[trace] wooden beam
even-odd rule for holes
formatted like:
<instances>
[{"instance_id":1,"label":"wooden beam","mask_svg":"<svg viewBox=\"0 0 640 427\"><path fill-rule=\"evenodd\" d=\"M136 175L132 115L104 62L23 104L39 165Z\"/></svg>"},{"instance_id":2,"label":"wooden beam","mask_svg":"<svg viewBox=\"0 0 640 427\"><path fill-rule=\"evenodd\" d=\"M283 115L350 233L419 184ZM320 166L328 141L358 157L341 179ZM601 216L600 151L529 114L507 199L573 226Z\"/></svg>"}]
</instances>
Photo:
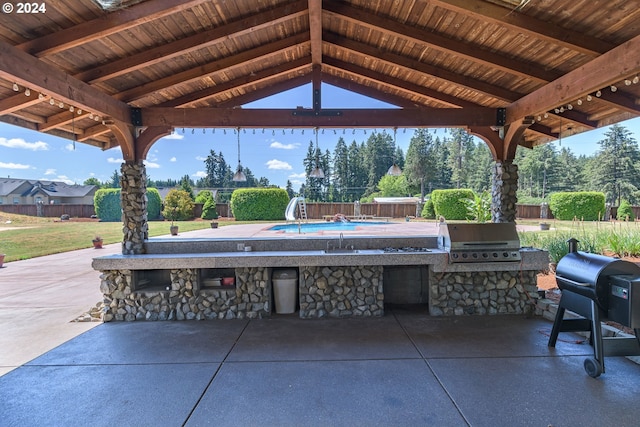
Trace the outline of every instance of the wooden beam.
<instances>
[{"instance_id":1,"label":"wooden beam","mask_svg":"<svg viewBox=\"0 0 640 427\"><path fill-rule=\"evenodd\" d=\"M319 66L322 64L322 30L323 26L322 21L322 0L308 0L309 24L311 47L312 64Z\"/></svg>"},{"instance_id":2,"label":"wooden beam","mask_svg":"<svg viewBox=\"0 0 640 427\"><path fill-rule=\"evenodd\" d=\"M218 103L218 107L227 107L235 108L254 101L270 96L307 84L311 81L310 72L308 72L296 77L283 81L267 85L261 89L245 93L244 95L235 96L226 101Z\"/></svg>"},{"instance_id":3,"label":"wooden beam","mask_svg":"<svg viewBox=\"0 0 640 427\"><path fill-rule=\"evenodd\" d=\"M351 64L347 62L331 58L325 58L325 64L347 71L366 79L372 80L389 87L393 87L397 89L429 98L448 107L477 107L478 105L453 96L442 93L417 84L411 83L401 79L392 77Z\"/></svg>"},{"instance_id":4,"label":"wooden beam","mask_svg":"<svg viewBox=\"0 0 640 427\"><path fill-rule=\"evenodd\" d=\"M415 108L424 107L423 105L419 105L406 98L388 93L384 91L379 91L360 83L344 78L332 75L324 71L322 78L324 83L338 87L351 92L356 93L403 108Z\"/></svg>"},{"instance_id":5,"label":"wooden beam","mask_svg":"<svg viewBox=\"0 0 640 427\"><path fill-rule=\"evenodd\" d=\"M22 51L0 40L0 77L17 83L22 86L28 87L32 92L38 91L78 108L104 116L113 117L126 122L131 122L129 106L94 88L68 75L57 68L45 63Z\"/></svg>"},{"instance_id":6,"label":"wooden beam","mask_svg":"<svg viewBox=\"0 0 640 427\"><path fill-rule=\"evenodd\" d=\"M308 56L294 61L284 63L272 68L265 69L256 73L216 85L212 87L171 100L157 105L159 107L184 107L194 103L203 101L229 91L238 90L242 89L247 86L254 85L271 80L285 74L296 72L301 76L310 73Z\"/></svg>"},{"instance_id":7,"label":"wooden beam","mask_svg":"<svg viewBox=\"0 0 640 427\"><path fill-rule=\"evenodd\" d=\"M39 93L32 91L30 95L26 96L23 90L15 95L14 95L4 99L0 100L0 115L10 114L11 113L37 104L43 101L39 99Z\"/></svg>"},{"instance_id":8,"label":"wooden beam","mask_svg":"<svg viewBox=\"0 0 640 427\"><path fill-rule=\"evenodd\" d=\"M347 39L339 35L332 33L324 33L325 42L333 44L342 49L345 49L359 55L372 57L389 65L395 67L401 67L412 71L416 71L433 77L439 80L443 80L472 91L477 92L501 101L512 102L520 98L522 94L515 92L469 77L415 60L390 52L382 51L375 47L367 45L363 43Z\"/></svg>"},{"instance_id":9,"label":"wooden beam","mask_svg":"<svg viewBox=\"0 0 640 427\"><path fill-rule=\"evenodd\" d=\"M238 53L226 58L196 67L175 74L167 77L149 82L135 87L126 91L118 93L113 97L124 101L129 102L143 98L157 91L166 90L172 87L201 79L210 74L222 71L229 68L236 67L260 60L266 56L274 55L303 43L308 42L308 33L301 33L294 36L279 40L275 42L242 52Z\"/></svg>"},{"instance_id":10,"label":"wooden beam","mask_svg":"<svg viewBox=\"0 0 640 427\"><path fill-rule=\"evenodd\" d=\"M615 45L568 28L561 27L553 23L539 20L534 17L485 1L475 0L433 0L431 3L437 6L476 19L508 27L511 30L530 36L594 57L613 49Z\"/></svg>"},{"instance_id":11,"label":"wooden beam","mask_svg":"<svg viewBox=\"0 0 640 427\"><path fill-rule=\"evenodd\" d=\"M324 110L317 112L312 109L281 110L273 109L204 108L189 109L185 113L184 109L151 107L142 109L143 126L164 126L194 128L236 127L249 128L292 128L313 127L336 128L416 127L448 127L493 126L497 124L497 109L483 107L444 109L433 108L409 109L366 109Z\"/></svg>"},{"instance_id":12,"label":"wooden beam","mask_svg":"<svg viewBox=\"0 0 640 427\"><path fill-rule=\"evenodd\" d=\"M498 69L507 73L539 82L548 82L557 78L561 75L551 70L545 70L532 64L524 63L503 55L485 50L480 47L449 38L424 29L412 27L385 17L373 14L367 11L350 6L345 3L328 3L323 6L327 12L331 14L340 15L335 19L345 19L368 28L372 28L385 34L409 40L420 45L431 46L438 50L464 58L475 63L479 63L492 69Z\"/></svg>"},{"instance_id":13,"label":"wooden beam","mask_svg":"<svg viewBox=\"0 0 640 427\"><path fill-rule=\"evenodd\" d=\"M92 84L110 79L152 65L165 61L220 42L228 42L232 39L265 28L273 26L297 17L306 12L306 4L308 0L299 0L292 4L288 4L241 19L170 43L164 44L106 64L92 68L74 75L78 79Z\"/></svg>"},{"instance_id":14,"label":"wooden beam","mask_svg":"<svg viewBox=\"0 0 640 427\"><path fill-rule=\"evenodd\" d=\"M564 105L576 99L620 81L627 77L640 73L640 36L636 36L605 54L570 72L550 83L510 104L507 108L507 123L514 122L528 115L536 115L542 112L550 110L560 105Z\"/></svg>"},{"instance_id":15,"label":"wooden beam","mask_svg":"<svg viewBox=\"0 0 640 427\"><path fill-rule=\"evenodd\" d=\"M55 54L63 51L113 34L196 6L209 0L183 0L178 2L174 0L151 0L110 13L106 13L100 17L60 31L18 45L17 48L38 57Z\"/></svg>"}]
</instances>

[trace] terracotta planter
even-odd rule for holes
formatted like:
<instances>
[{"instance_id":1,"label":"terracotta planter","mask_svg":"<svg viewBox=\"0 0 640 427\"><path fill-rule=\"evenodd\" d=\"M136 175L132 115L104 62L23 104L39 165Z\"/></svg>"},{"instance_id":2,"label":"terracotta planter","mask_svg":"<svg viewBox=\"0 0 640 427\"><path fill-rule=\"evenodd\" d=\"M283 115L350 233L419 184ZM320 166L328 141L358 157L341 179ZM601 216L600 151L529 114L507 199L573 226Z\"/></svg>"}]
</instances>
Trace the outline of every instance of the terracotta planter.
<instances>
[{"instance_id":1,"label":"terracotta planter","mask_svg":"<svg viewBox=\"0 0 640 427\"><path fill-rule=\"evenodd\" d=\"M95 249L101 249L103 246L103 240L92 240L93 245Z\"/></svg>"},{"instance_id":2,"label":"terracotta planter","mask_svg":"<svg viewBox=\"0 0 640 427\"><path fill-rule=\"evenodd\" d=\"M175 235L174 236L178 234L178 226L173 225L171 226L170 227L170 231L171 235Z\"/></svg>"},{"instance_id":3,"label":"terracotta planter","mask_svg":"<svg viewBox=\"0 0 640 427\"><path fill-rule=\"evenodd\" d=\"M5 258L5 254L0 254L0 268L4 267L3 266L4 258Z\"/></svg>"},{"instance_id":4,"label":"terracotta planter","mask_svg":"<svg viewBox=\"0 0 640 427\"><path fill-rule=\"evenodd\" d=\"M211 228L218 228L218 222L211 222Z\"/></svg>"},{"instance_id":5,"label":"terracotta planter","mask_svg":"<svg viewBox=\"0 0 640 427\"><path fill-rule=\"evenodd\" d=\"M542 223L538 224L540 225L540 230L550 230L550 224L548 223Z\"/></svg>"}]
</instances>

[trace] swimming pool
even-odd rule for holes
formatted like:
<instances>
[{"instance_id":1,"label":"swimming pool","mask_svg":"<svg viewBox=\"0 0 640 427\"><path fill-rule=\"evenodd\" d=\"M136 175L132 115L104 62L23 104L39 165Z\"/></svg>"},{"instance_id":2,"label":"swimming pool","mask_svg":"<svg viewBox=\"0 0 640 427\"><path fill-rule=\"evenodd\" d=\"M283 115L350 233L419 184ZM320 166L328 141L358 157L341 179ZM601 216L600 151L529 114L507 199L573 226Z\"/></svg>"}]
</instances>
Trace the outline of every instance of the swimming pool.
<instances>
[{"instance_id":1,"label":"swimming pool","mask_svg":"<svg viewBox=\"0 0 640 427\"><path fill-rule=\"evenodd\" d=\"M356 230L357 227L379 225L392 225L393 223L386 222L358 221L353 221L349 222L335 222L313 223L289 224L284 224L276 225L268 229L271 231L283 231L286 233L312 233L326 231L351 231Z\"/></svg>"}]
</instances>

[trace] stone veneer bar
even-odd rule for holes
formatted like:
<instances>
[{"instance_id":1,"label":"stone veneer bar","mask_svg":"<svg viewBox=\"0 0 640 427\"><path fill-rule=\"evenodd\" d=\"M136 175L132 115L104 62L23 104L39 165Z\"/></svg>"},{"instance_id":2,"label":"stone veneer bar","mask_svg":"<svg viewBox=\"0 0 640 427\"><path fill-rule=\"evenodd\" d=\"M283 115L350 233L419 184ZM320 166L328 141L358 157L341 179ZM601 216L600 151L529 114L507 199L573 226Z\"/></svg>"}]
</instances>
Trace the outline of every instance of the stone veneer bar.
<instances>
[{"instance_id":1,"label":"stone veneer bar","mask_svg":"<svg viewBox=\"0 0 640 427\"><path fill-rule=\"evenodd\" d=\"M163 320L187 320L259 318L272 316L272 272L278 268L294 268L298 273L298 313L301 318L382 316L384 312L385 286L414 286L401 280L383 281L385 267L404 268L428 266L428 307L431 315L473 315L533 312L537 298L536 274L548 266L548 254L542 250L522 249L522 262L449 264L447 253L435 247L436 236L404 237L369 237L349 236L348 243L362 249L352 253L324 253L328 243L334 243L336 238L274 239L152 239L147 241L145 255L113 255L94 259L93 268L101 271L101 289L105 299L104 321ZM235 286L206 287L206 275L231 275L235 280ZM386 247L401 248L411 247L430 248L428 252L384 252ZM254 248L251 252L233 250L240 242Z\"/></svg>"}]
</instances>

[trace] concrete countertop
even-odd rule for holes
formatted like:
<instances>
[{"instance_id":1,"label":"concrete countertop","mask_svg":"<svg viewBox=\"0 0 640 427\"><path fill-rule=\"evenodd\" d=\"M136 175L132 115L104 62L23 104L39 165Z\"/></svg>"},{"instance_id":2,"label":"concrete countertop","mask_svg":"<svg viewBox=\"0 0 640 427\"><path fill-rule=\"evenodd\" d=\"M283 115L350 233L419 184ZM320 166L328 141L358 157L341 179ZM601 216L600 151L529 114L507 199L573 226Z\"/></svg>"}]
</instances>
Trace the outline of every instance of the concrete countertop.
<instances>
[{"instance_id":1,"label":"concrete countertop","mask_svg":"<svg viewBox=\"0 0 640 427\"><path fill-rule=\"evenodd\" d=\"M434 272L442 272L540 270L548 266L548 255L545 251L522 249L522 262L466 263L448 264L448 253L443 250L434 248L427 252L385 252L380 249L365 249L352 253L326 253L322 250L290 251L266 251L156 254L126 255L117 254L93 259L92 267L97 270L139 270L162 269L200 268L274 267L327 266L386 265L431 265Z\"/></svg>"}]
</instances>

